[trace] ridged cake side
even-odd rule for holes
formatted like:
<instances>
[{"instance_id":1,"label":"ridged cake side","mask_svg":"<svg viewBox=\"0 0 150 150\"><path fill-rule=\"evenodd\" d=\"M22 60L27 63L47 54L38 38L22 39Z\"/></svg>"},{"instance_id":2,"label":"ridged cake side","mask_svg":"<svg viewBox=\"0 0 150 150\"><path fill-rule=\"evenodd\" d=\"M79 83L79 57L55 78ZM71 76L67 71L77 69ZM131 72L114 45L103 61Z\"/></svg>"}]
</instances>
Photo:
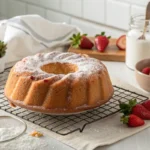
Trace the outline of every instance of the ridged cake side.
<instances>
[{"instance_id":1,"label":"ridged cake side","mask_svg":"<svg viewBox=\"0 0 150 150\"><path fill-rule=\"evenodd\" d=\"M25 77L22 75L19 76L12 70L10 74L5 88L6 90L5 94L8 98L9 99L14 101L12 102L19 101L17 100L22 101L23 105L28 106L37 106L42 108L40 109L45 109L49 110L53 109L57 109L56 112L62 109L62 110L70 112L71 111L77 111L81 109L82 108L83 110L89 107L95 107L107 102L109 100L113 93L113 88L110 79L106 70L98 74L91 75L88 79L76 78L75 78L71 80L66 78L67 79L59 79L55 77L50 78L45 80L34 81L29 77Z\"/></svg>"},{"instance_id":2,"label":"ridged cake side","mask_svg":"<svg viewBox=\"0 0 150 150\"><path fill-rule=\"evenodd\" d=\"M28 89L29 89L32 82L29 77L30 75L30 73L25 73L19 74L14 71L14 66L11 70L9 75L8 78L5 88L5 95L9 97L10 99L19 100L23 101L28 91Z\"/></svg>"}]
</instances>

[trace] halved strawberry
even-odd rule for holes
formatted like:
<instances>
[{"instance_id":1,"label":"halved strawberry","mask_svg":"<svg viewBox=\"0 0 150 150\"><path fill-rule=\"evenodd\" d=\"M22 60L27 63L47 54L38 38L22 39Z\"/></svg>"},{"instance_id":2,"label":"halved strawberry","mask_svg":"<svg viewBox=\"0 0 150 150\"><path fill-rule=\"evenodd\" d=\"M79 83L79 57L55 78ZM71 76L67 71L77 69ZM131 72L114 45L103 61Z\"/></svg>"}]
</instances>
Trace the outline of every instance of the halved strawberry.
<instances>
[{"instance_id":1,"label":"halved strawberry","mask_svg":"<svg viewBox=\"0 0 150 150\"><path fill-rule=\"evenodd\" d=\"M109 40L110 36L108 37L105 36L105 32L101 32L101 34L100 35L96 35L95 38L95 45L98 51L103 52L105 50L109 43Z\"/></svg>"},{"instance_id":2,"label":"halved strawberry","mask_svg":"<svg viewBox=\"0 0 150 150\"><path fill-rule=\"evenodd\" d=\"M142 73L149 75L150 73L150 67L146 67L142 69Z\"/></svg>"},{"instance_id":3,"label":"halved strawberry","mask_svg":"<svg viewBox=\"0 0 150 150\"><path fill-rule=\"evenodd\" d=\"M93 49L91 48L95 45L86 37L88 35L86 34L81 35L80 33L76 34L72 34L74 35L70 38L72 47L76 48L80 48L79 47L83 49Z\"/></svg>"},{"instance_id":4,"label":"halved strawberry","mask_svg":"<svg viewBox=\"0 0 150 150\"><path fill-rule=\"evenodd\" d=\"M126 48L126 35L123 35L119 37L116 42L116 46L121 50L125 50Z\"/></svg>"},{"instance_id":5,"label":"halved strawberry","mask_svg":"<svg viewBox=\"0 0 150 150\"><path fill-rule=\"evenodd\" d=\"M136 127L141 126L145 124L144 120L143 120L139 117L133 114L128 115L130 116L123 116L121 117L121 121L125 124L126 124L131 127Z\"/></svg>"}]
</instances>

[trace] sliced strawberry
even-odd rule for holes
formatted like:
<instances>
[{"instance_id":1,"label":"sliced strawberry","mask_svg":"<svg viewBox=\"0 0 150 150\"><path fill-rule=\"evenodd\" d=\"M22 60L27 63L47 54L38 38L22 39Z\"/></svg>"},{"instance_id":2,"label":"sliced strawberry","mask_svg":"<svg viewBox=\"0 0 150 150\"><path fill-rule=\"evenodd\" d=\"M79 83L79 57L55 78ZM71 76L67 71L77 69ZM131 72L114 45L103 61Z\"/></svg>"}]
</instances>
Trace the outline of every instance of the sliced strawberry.
<instances>
[{"instance_id":1,"label":"sliced strawberry","mask_svg":"<svg viewBox=\"0 0 150 150\"><path fill-rule=\"evenodd\" d=\"M146 100L146 101L142 103L143 106L150 111L150 100Z\"/></svg>"},{"instance_id":2,"label":"sliced strawberry","mask_svg":"<svg viewBox=\"0 0 150 150\"><path fill-rule=\"evenodd\" d=\"M142 69L142 73L149 75L150 73L150 67L144 67L146 68Z\"/></svg>"},{"instance_id":3,"label":"sliced strawberry","mask_svg":"<svg viewBox=\"0 0 150 150\"><path fill-rule=\"evenodd\" d=\"M79 47L83 49L93 49L91 48L95 45L86 37L88 35L86 34L81 35L80 33L76 34L72 34L74 35L70 38L72 47L76 48L80 48Z\"/></svg>"},{"instance_id":4,"label":"sliced strawberry","mask_svg":"<svg viewBox=\"0 0 150 150\"><path fill-rule=\"evenodd\" d=\"M126 35L122 35L122 36L118 38L116 42L116 46L121 50L125 50L126 48Z\"/></svg>"},{"instance_id":5,"label":"sliced strawberry","mask_svg":"<svg viewBox=\"0 0 150 150\"><path fill-rule=\"evenodd\" d=\"M131 127L136 127L141 126L145 124L144 120L143 120L139 117L133 114L128 115L130 116L125 116L121 117L121 121L125 124L126 124Z\"/></svg>"},{"instance_id":6,"label":"sliced strawberry","mask_svg":"<svg viewBox=\"0 0 150 150\"><path fill-rule=\"evenodd\" d=\"M95 40L95 44L98 51L103 52L104 52L104 51L108 45L109 43L109 38L111 37L106 37L105 34L105 32L103 32L99 35L96 35Z\"/></svg>"}]
</instances>

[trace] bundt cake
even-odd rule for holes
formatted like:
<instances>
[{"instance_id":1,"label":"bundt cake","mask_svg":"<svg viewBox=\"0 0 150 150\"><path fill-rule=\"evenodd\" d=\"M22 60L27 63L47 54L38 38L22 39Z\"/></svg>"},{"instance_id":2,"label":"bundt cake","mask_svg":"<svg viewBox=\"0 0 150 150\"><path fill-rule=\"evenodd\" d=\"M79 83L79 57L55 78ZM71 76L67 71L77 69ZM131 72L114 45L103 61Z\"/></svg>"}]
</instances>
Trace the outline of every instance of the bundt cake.
<instances>
[{"instance_id":1,"label":"bundt cake","mask_svg":"<svg viewBox=\"0 0 150 150\"><path fill-rule=\"evenodd\" d=\"M49 53L40 53L33 56L29 56L16 63L16 64L11 70L4 91L6 96L11 104L26 108L35 111L47 113L69 113L80 112L89 109L97 107L105 103L112 97L113 93L113 87L108 74L106 67L97 59L91 58L86 55L77 54L69 52L64 53L56 51Z\"/></svg>"}]
</instances>

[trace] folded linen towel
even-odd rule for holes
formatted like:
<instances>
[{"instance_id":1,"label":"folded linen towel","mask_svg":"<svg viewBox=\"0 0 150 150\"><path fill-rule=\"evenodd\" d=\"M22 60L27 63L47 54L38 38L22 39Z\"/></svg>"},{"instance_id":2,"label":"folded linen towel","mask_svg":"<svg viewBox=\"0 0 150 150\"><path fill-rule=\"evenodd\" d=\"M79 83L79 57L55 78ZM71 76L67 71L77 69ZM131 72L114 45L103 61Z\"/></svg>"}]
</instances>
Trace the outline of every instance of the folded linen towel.
<instances>
[{"instance_id":1,"label":"folded linen towel","mask_svg":"<svg viewBox=\"0 0 150 150\"><path fill-rule=\"evenodd\" d=\"M17 61L26 56L35 54L35 53L48 51L59 50L63 50L64 46L65 46L69 43L69 39L74 33L81 32L80 29L75 26L66 24L64 23L54 23L47 20L37 15L25 15L23 16L19 16L6 20L1 21L0 24L0 40L2 40L8 44L7 48L8 47L6 55L6 63L11 63Z\"/></svg>"}]
</instances>

